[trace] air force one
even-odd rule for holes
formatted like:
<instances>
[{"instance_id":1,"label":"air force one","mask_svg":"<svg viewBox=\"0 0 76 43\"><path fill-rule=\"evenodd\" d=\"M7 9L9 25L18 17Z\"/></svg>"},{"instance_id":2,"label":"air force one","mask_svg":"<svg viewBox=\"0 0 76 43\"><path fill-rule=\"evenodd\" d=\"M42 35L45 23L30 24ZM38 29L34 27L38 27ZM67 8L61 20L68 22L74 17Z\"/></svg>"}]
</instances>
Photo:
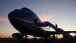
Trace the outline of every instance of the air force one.
<instances>
[{"instance_id":1,"label":"air force one","mask_svg":"<svg viewBox=\"0 0 76 43\"><path fill-rule=\"evenodd\" d=\"M24 35L25 36L25 39L27 35L32 35L32 36L43 37L46 41L48 38L47 37L49 37L50 35L52 35L52 34L61 34L73 42L75 42L75 38L68 34L73 32L73 33L76 33L76 31L65 31L60 28L58 28L57 23L55 27L52 23L49 22L42 22L39 18L33 11L25 7L26 8L16 9L14 11L12 11L8 14L8 17L10 22L13 25L14 28L19 31L20 33L14 33L12 34L12 37L16 37L16 38L22 39ZM55 31L45 31L45 30L43 30L42 28L39 27L45 27L45 26L48 26L54 29ZM55 32L56 31L56 32Z\"/></svg>"}]
</instances>

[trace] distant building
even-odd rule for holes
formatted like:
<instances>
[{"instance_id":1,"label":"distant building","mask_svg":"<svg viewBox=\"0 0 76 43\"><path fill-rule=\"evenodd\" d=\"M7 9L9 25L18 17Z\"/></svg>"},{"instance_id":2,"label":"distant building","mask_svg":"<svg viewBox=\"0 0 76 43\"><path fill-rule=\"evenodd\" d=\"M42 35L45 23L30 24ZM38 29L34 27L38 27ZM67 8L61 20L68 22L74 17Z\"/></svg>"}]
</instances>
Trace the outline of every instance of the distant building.
<instances>
[{"instance_id":1,"label":"distant building","mask_svg":"<svg viewBox=\"0 0 76 43\"><path fill-rule=\"evenodd\" d=\"M1 37L0 36L0 38L1 38Z\"/></svg>"},{"instance_id":2,"label":"distant building","mask_svg":"<svg viewBox=\"0 0 76 43\"><path fill-rule=\"evenodd\" d=\"M7 37L10 38L12 37Z\"/></svg>"}]
</instances>

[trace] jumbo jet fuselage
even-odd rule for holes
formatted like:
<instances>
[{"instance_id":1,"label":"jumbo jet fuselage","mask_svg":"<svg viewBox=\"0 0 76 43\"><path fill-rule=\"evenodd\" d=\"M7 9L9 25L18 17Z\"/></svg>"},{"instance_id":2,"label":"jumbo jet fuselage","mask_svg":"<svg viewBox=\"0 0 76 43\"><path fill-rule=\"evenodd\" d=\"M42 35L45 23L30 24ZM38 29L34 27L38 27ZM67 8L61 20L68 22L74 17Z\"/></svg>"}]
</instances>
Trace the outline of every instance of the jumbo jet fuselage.
<instances>
[{"instance_id":1,"label":"jumbo jet fuselage","mask_svg":"<svg viewBox=\"0 0 76 43\"><path fill-rule=\"evenodd\" d=\"M15 9L14 11L10 12L8 16L9 20L14 27L16 29L23 34L25 34L37 36L44 36L43 33L45 30L41 29L40 27L36 26L35 21L35 19L38 19L39 24L41 21L39 18L34 12L27 8L23 8L21 9Z\"/></svg>"}]
</instances>

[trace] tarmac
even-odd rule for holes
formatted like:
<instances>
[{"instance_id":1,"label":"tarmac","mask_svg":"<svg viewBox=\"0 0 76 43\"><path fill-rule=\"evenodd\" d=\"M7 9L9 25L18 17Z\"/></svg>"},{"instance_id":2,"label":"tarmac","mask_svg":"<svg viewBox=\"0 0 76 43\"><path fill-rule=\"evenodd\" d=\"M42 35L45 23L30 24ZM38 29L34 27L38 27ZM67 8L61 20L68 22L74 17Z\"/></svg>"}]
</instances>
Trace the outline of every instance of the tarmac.
<instances>
[{"instance_id":1,"label":"tarmac","mask_svg":"<svg viewBox=\"0 0 76 43\"><path fill-rule=\"evenodd\" d=\"M1 38L0 41L0 43L20 43L20 40L19 39L7 38ZM44 40L42 39L27 39L28 41L28 43L44 43ZM50 43L73 43L69 41L66 42L62 41L61 41L50 41Z\"/></svg>"}]
</instances>

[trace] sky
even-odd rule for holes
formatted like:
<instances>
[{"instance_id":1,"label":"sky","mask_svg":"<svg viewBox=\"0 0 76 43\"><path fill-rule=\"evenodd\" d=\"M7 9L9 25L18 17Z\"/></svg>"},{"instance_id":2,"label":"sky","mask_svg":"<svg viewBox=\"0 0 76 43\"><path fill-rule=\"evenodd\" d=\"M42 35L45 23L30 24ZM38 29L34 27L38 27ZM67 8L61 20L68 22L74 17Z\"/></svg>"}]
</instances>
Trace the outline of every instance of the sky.
<instances>
[{"instance_id":1,"label":"sky","mask_svg":"<svg viewBox=\"0 0 76 43\"><path fill-rule=\"evenodd\" d=\"M12 33L14 33L18 32L11 24L8 19L8 16L9 12L13 11L15 9L19 9L23 7L26 7L30 9L36 13L39 17L41 20L41 21L45 22L43 21L48 21L55 25L55 23L58 24L58 28L61 28L66 31L75 31L76 29L76 0L0 0L0 37L9 37L10 36L11 38ZM50 28L51 32L53 29Z\"/></svg>"}]
</instances>

